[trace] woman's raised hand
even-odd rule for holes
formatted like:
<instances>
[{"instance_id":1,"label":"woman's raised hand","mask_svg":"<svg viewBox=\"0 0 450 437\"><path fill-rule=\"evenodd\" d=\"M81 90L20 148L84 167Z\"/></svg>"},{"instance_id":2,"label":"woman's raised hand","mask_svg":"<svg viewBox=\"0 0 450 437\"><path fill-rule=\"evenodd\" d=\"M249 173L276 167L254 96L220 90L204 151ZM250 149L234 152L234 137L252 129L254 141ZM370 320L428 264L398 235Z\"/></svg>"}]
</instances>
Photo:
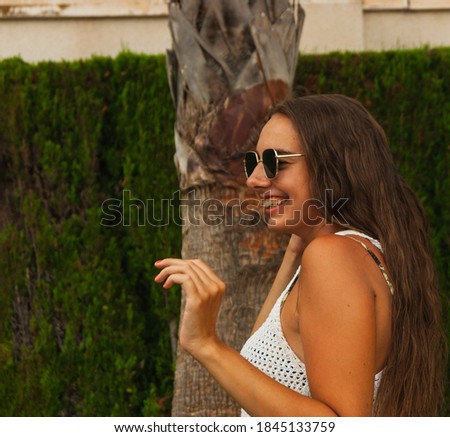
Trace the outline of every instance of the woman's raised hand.
<instances>
[{"instance_id":1,"label":"woman's raised hand","mask_svg":"<svg viewBox=\"0 0 450 437\"><path fill-rule=\"evenodd\" d=\"M154 278L157 283L164 282L163 287L167 289L176 284L182 285L185 295L185 306L180 328L179 341L181 346L194 356L205 348L210 341L214 342L218 340L216 334L216 322L222 299L226 286L202 260L187 260L171 258L155 261L155 266L162 271Z\"/></svg>"},{"instance_id":2,"label":"woman's raised hand","mask_svg":"<svg viewBox=\"0 0 450 437\"><path fill-rule=\"evenodd\" d=\"M295 234L292 234L289 241L286 251L287 252L289 252L295 256L301 257L305 248L305 244L301 237Z\"/></svg>"}]
</instances>

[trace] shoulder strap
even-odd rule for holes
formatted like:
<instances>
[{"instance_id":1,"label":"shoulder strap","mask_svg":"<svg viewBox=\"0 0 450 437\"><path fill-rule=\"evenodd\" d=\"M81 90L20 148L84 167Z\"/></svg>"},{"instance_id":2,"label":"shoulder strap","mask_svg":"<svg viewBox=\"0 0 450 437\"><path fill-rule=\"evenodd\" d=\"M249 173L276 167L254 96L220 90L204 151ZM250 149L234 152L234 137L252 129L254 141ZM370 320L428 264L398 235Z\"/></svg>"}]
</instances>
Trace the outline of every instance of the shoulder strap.
<instances>
[{"instance_id":1,"label":"shoulder strap","mask_svg":"<svg viewBox=\"0 0 450 437\"><path fill-rule=\"evenodd\" d=\"M352 237L349 235L343 235L348 238L349 238L363 246L364 248L369 254L378 266L386 281L390 290L391 294L394 294L394 288L392 283L383 265L379 259L371 249L363 242L357 239Z\"/></svg>"},{"instance_id":2,"label":"shoulder strap","mask_svg":"<svg viewBox=\"0 0 450 437\"><path fill-rule=\"evenodd\" d=\"M296 271L293 277L290 281L285 289L281 294L281 308L284 304L284 303L292 290L299 276L301 268L301 266L299 266Z\"/></svg>"}]
</instances>

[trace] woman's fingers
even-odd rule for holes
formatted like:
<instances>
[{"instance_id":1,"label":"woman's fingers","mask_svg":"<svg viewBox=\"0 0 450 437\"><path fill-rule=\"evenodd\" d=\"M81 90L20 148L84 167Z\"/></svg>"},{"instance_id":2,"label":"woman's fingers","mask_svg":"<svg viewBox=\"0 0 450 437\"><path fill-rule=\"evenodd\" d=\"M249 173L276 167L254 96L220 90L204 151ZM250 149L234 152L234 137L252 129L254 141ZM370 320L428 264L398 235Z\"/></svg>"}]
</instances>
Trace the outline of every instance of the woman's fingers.
<instances>
[{"instance_id":1,"label":"woman's fingers","mask_svg":"<svg viewBox=\"0 0 450 437\"><path fill-rule=\"evenodd\" d=\"M220 279L205 262L200 259L196 259L192 261L202 270L202 271L210 280L224 287L225 287L225 285Z\"/></svg>"},{"instance_id":2,"label":"woman's fingers","mask_svg":"<svg viewBox=\"0 0 450 437\"><path fill-rule=\"evenodd\" d=\"M155 282L163 282L172 274L183 271L183 267L185 264L183 260L175 259L166 259L160 260L155 262L155 267L162 269L155 278Z\"/></svg>"},{"instance_id":3,"label":"woman's fingers","mask_svg":"<svg viewBox=\"0 0 450 437\"><path fill-rule=\"evenodd\" d=\"M188 262L189 267L197 279L196 284L199 288L199 292L207 294L212 294L223 293L225 289L225 285L215 274L210 268L207 264L202 261L197 259L198 260L192 260Z\"/></svg>"},{"instance_id":4,"label":"woman's fingers","mask_svg":"<svg viewBox=\"0 0 450 437\"><path fill-rule=\"evenodd\" d=\"M215 328L216 322L223 294L225 290L225 285L203 261L197 260L166 259L156 262L155 266L163 270L155 277L155 282L164 282L163 288L169 288L175 284L181 284L185 293L186 301L180 329L180 345L194 355L206 342L216 339Z\"/></svg>"},{"instance_id":5,"label":"woman's fingers","mask_svg":"<svg viewBox=\"0 0 450 437\"><path fill-rule=\"evenodd\" d=\"M205 296L212 294L222 294L225 290L225 285L203 261L194 260L166 259L154 263L158 268L162 268L161 272L155 277L155 282L164 282L163 288L170 288L173 284L178 284L186 286L189 278L192 284L189 288L198 293Z\"/></svg>"},{"instance_id":6,"label":"woman's fingers","mask_svg":"<svg viewBox=\"0 0 450 437\"><path fill-rule=\"evenodd\" d=\"M287 248L293 253L297 255L301 255L303 252L305 248L305 244L301 237L295 234L292 234Z\"/></svg>"},{"instance_id":7,"label":"woman's fingers","mask_svg":"<svg viewBox=\"0 0 450 437\"><path fill-rule=\"evenodd\" d=\"M176 284L182 285L187 283L189 280L189 276L185 274L179 273L174 273L169 276L165 281L162 287L167 289L171 287Z\"/></svg>"},{"instance_id":8,"label":"woman's fingers","mask_svg":"<svg viewBox=\"0 0 450 437\"><path fill-rule=\"evenodd\" d=\"M167 279L167 277L176 273L183 273L187 275L191 274L189 265L187 261L176 259L165 259L154 264L158 267L162 269L160 273L155 277L155 282L162 282Z\"/></svg>"}]
</instances>

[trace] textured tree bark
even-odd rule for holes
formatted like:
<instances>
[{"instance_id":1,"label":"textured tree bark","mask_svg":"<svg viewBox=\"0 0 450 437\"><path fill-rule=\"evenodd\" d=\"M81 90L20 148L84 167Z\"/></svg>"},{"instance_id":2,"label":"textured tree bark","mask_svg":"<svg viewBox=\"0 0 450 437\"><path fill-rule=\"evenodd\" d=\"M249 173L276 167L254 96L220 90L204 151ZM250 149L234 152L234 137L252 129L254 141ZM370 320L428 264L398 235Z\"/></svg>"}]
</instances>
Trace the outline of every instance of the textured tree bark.
<instances>
[{"instance_id":1,"label":"textured tree bark","mask_svg":"<svg viewBox=\"0 0 450 437\"><path fill-rule=\"evenodd\" d=\"M183 258L202 258L228 286L217 324L218 335L229 345L239 350L249 333L278 267L286 238L268 233L257 209L257 202L246 188L242 162L244 153L254 147L258 132L270 107L290 96L298 54L298 46L305 12L296 1L280 0L178 0L169 3L169 16L173 47L167 54L169 82L177 113L175 129L176 154L175 158L180 184L183 225ZM177 355L174 394L172 409L172 416L233 416L239 413L238 407L193 358L179 348Z\"/></svg>"}]
</instances>

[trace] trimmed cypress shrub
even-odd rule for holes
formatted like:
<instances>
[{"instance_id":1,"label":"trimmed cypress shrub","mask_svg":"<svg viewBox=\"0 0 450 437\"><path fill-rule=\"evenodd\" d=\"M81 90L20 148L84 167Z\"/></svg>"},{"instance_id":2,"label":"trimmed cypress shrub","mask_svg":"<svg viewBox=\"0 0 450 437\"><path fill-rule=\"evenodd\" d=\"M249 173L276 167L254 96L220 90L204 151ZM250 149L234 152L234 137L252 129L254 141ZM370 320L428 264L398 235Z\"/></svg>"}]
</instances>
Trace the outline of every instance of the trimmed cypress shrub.
<instances>
[{"instance_id":1,"label":"trimmed cypress shrub","mask_svg":"<svg viewBox=\"0 0 450 437\"><path fill-rule=\"evenodd\" d=\"M3 61L0 66L0 135L3 191L9 200L9 212L0 226L0 307L1 315L0 354L0 411L2 415L41 415L126 416L167 414L172 384L173 364L168 325L176 321L178 306L176 294L164 295L152 280L154 257L180 253L180 232L177 226L150 226L142 219L168 213L161 210L162 200L171 198L177 189L177 178L172 164L174 109L166 86L165 59L161 57L145 57L124 53L115 59L95 58L85 62L27 64L17 59Z\"/></svg>"}]
</instances>

